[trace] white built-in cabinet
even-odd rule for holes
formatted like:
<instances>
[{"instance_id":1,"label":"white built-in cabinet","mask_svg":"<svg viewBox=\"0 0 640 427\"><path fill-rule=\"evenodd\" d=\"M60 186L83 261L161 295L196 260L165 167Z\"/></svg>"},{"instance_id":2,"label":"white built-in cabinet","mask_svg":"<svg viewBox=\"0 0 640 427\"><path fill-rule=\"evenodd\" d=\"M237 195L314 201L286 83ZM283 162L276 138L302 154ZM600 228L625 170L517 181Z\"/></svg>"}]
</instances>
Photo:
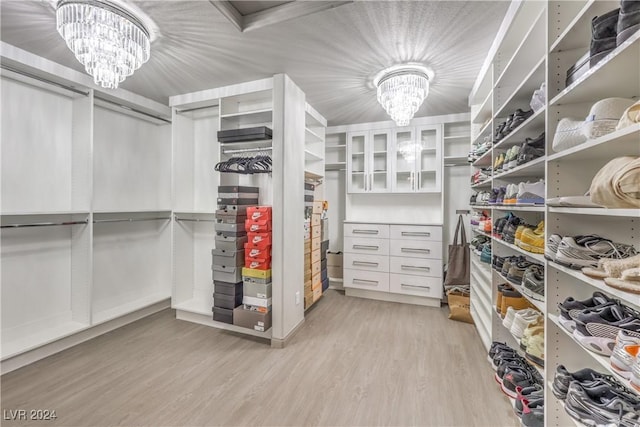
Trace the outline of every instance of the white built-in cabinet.
<instances>
[{"instance_id":1,"label":"white built-in cabinet","mask_svg":"<svg viewBox=\"0 0 640 427\"><path fill-rule=\"evenodd\" d=\"M391 164L390 159L392 135L390 130L382 130L378 131L361 131L347 133L347 173L350 178L348 182L348 192L353 193L382 193L391 191Z\"/></svg>"}]
</instances>

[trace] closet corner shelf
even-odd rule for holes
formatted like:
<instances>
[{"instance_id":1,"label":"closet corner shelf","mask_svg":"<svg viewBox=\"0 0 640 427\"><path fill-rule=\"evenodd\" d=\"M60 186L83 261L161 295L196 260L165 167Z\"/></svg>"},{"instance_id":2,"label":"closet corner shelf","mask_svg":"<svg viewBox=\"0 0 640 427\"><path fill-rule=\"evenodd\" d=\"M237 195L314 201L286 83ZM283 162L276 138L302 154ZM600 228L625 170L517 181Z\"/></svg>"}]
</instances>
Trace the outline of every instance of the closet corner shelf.
<instances>
[{"instance_id":1,"label":"closet corner shelf","mask_svg":"<svg viewBox=\"0 0 640 427\"><path fill-rule=\"evenodd\" d=\"M536 261L540 263L544 264L545 260L544 256L541 254L532 253L525 250L513 244L508 243L500 239L494 238L493 240L504 246L516 251L522 254L526 257Z\"/></svg>"},{"instance_id":2,"label":"closet corner shelf","mask_svg":"<svg viewBox=\"0 0 640 427\"><path fill-rule=\"evenodd\" d=\"M597 208L586 208L564 207L549 207L549 212L552 213L568 214L581 215L606 216L613 217L621 217L640 218L640 209L619 209Z\"/></svg>"},{"instance_id":3,"label":"closet corner shelf","mask_svg":"<svg viewBox=\"0 0 640 427\"><path fill-rule=\"evenodd\" d=\"M499 107L494 115L494 121L499 117L503 117L503 112L511 113L520 106L524 105L528 105L534 91L538 89L545 78L545 67L546 57L543 55L541 59L540 59L524 79L506 99L503 105Z\"/></svg>"},{"instance_id":4,"label":"closet corner shelf","mask_svg":"<svg viewBox=\"0 0 640 427\"><path fill-rule=\"evenodd\" d=\"M502 280L509 284L515 289L526 299L536 307L543 315L546 314L546 306L545 301L539 301L527 295L523 292L523 285L517 285L507 279L506 277L496 270L492 268L493 273L495 274Z\"/></svg>"},{"instance_id":5,"label":"closet corner shelf","mask_svg":"<svg viewBox=\"0 0 640 427\"><path fill-rule=\"evenodd\" d=\"M158 292L139 299L131 301L113 308L101 311L93 314L93 319L92 326L109 321L122 316L164 301L169 301L171 297L171 292Z\"/></svg>"},{"instance_id":6,"label":"closet corner shelf","mask_svg":"<svg viewBox=\"0 0 640 427\"><path fill-rule=\"evenodd\" d=\"M310 129L305 127L305 131L306 141L311 143L322 142L324 141L324 138L319 135L315 132Z\"/></svg>"},{"instance_id":7,"label":"closet corner shelf","mask_svg":"<svg viewBox=\"0 0 640 427\"><path fill-rule=\"evenodd\" d=\"M560 323L558 315L553 314L549 314L548 317L558 328L574 341L575 345L591 356L596 361L621 383L631 392L640 395L640 393L630 386L629 380L619 375L616 371L611 368L610 362L610 358L596 353L584 348L574 337L573 334L566 330Z\"/></svg>"},{"instance_id":8,"label":"closet corner shelf","mask_svg":"<svg viewBox=\"0 0 640 427\"><path fill-rule=\"evenodd\" d=\"M511 132L505 137L493 146L493 150L501 150L524 142L526 136L533 137L538 136L545 128L545 106L536 112L518 127Z\"/></svg>"},{"instance_id":9,"label":"closet corner shelf","mask_svg":"<svg viewBox=\"0 0 640 427\"><path fill-rule=\"evenodd\" d=\"M548 261L547 266L564 273L578 280L604 292L620 299L623 303L633 305L636 309L640 309L640 295L626 292L610 287L602 280L595 279L585 275L579 270L574 270L551 261Z\"/></svg>"},{"instance_id":10,"label":"closet corner shelf","mask_svg":"<svg viewBox=\"0 0 640 427\"><path fill-rule=\"evenodd\" d=\"M540 177L544 176L545 168L545 158L544 156L528 162L504 172L494 175L493 179L505 179L527 177Z\"/></svg>"},{"instance_id":11,"label":"closet corner shelf","mask_svg":"<svg viewBox=\"0 0 640 427\"><path fill-rule=\"evenodd\" d=\"M489 136L490 132L489 132L492 122L490 119L486 124L484 124L471 144L475 145L482 139L486 136Z\"/></svg>"},{"instance_id":12,"label":"closet corner shelf","mask_svg":"<svg viewBox=\"0 0 640 427\"><path fill-rule=\"evenodd\" d=\"M618 77L631 70L637 69L640 58L640 32L637 32L621 45L619 46L573 83L555 96L549 103L550 106L587 102L594 103L599 100L610 97L627 97L631 94L640 94L640 79L622 79Z\"/></svg>"},{"instance_id":13,"label":"closet corner shelf","mask_svg":"<svg viewBox=\"0 0 640 427\"><path fill-rule=\"evenodd\" d=\"M334 163L325 163L325 170L329 171L342 170L346 170L346 162L336 162Z\"/></svg>"},{"instance_id":14,"label":"closet corner shelf","mask_svg":"<svg viewBox=\"0 0 640 427\"><path fill-rule=\"evenodd\" d=\"M598 138L548 156L547 157L547 162L558 161L581 161L606 158L612 158L629 155L640 156L640 124L634 124Z\"/></svg>"}]
</instances>

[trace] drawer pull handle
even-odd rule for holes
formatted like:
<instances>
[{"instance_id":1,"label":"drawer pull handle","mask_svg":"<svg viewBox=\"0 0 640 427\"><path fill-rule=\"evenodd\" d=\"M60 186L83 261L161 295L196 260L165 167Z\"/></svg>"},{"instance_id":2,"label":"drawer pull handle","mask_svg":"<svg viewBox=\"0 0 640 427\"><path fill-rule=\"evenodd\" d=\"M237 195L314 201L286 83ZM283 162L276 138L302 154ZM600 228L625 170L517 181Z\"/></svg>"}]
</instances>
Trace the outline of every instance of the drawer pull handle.
<instances>
[{"instance_id":1,"label":"drawer pull handle","mask_svg":"<svg viewBox=\"0 0 640 427\"><path fill-rule=\"evenodd\" d=\"M353 261L352 264L354 265L365 266L369 266L376 267L380 264L379 263L373 262L355 261Z\"/></svg>"},{"instance_id":2,"label":"drawer pull handle","mask_svg":"<svg viewBox=\"0 0 640 427\"><path fill-rule=\"evenodd\" d=\"M378 281L369 280L359 279L353 279L353 284L358 283L368 285L372 284L375 286L379 285L378 284Z\"/></svg>"},{"instance_id":3,"label":"drawer pull handle","mask_svg":"<svg viewBox=\"0 0 640 427\"><path fill-rule=\"evenodd\" d=\"M353 249L373 250L378 250L379 248L379 246L375 245L353 245Z\"/></svg>"},{"instance_id":4,"label":"drawer pull handle","mask_svg":"<svg viewBox=\"0 0 640 427\"><path fill-rule=\"evenodd\" d=\"M353 232L355 234L378 234L379 231L377 230L366 230L354 229Z\"/></svg>"},{"instance_id":5,"label":"drawer pull handle","mask_svg":"<svg viewBox=\"0 0 640 427\"><path fill-rule=\"evenodd\" d=\"M407 284L402 283L401 286L402 287L417 288L423 290L430 290L430 287L428 286L419 286Z\"/></svg>"},{"instance_id":6,"label":"drawer pull handle","mask_svg":"<svg viewBox=\"0 0 640 427\"><path fill-rule=\"evenodd\" d=\"M404 236L421 236L430 237L432 233L428 232L401 232L401 235Z\"/></svg>"},{"instance_id":7,"label":"drawer pull handle","mask_svg":"<svg viewBox=\"0 0 640 427\"><path fill-rule=\"evenodd\" d=\"M401 268L404 269L412 269L421 270L430 271L430 267L415 266L407 265L401 265Z\"/></svg>"},{"instance_id":8,"label":"drawer pull handle","mask_svg":"<svg viewBox=\"0 0 640 427\"><path fill-rule=\"evenodd\" d=\"M401 248L401 252L418 253L427 253L427 254L431 253L431 250L429 249L410 248L409 248Z\"/></svg>"}]
</instances>

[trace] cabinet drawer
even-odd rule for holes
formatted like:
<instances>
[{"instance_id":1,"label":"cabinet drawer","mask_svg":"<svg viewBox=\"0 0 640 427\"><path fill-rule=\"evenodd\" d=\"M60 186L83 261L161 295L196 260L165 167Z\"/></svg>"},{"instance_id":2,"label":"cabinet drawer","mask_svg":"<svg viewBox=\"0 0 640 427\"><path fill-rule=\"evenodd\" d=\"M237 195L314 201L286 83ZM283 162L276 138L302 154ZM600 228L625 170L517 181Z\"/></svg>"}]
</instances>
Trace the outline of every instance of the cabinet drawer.
<instances>
[{"instance_id":1,"label":"cabinet drawer","mask_svg":"<svg viewBox=\"0 0 640 427\"><path fill-rule=\"evenodd\" d=\"M442 241L442 228L438 226L403 225L390 225L390 238L395 239L425 240Z\"/></svg>"},{"instance_id":2,"label":"cabinet drawer","mask_svg":"<svg viewBox=\"0 0 640 427\"><path fill-rule=\"evenodd\" d=\"M415 258L398 257L392 256L389 263L389 270L391 273L442 278L442 260Z\"/></svg>"},{"instance_id":3,"label":"cabinet drawer","mask_svg":"<svg viewBox=\"0 0 640 427\"><path fill-rule=\"evenodd\" d=\"M351 223L344 223L344 237L358 237L385 238L389 238L389 225L381 224L352 223Z\"/></svg>"},{"instance_id":4,"label":"cabinet drawer","mask_svg":"<svg viewBox=\"0 0 640 427\"><path fill-rule=\"evenodd\" d=\"M344 269L344 279L343 286L346 288L354 288L385 292L389 292L389 273L356 270L348 269Z\"/></svg>"},{"instance_id":5,"label":"cabinet drawer","mask_svg":"<svg viewBox=\"0 0 640 427\"><path fill-rule=\"evenodd\" d=\"M344 252L351 253L381 255L389 255L389 239L368 238L354 237L344 237Z\"/></svg>"},{"instance_id":6,"label":"cabinet drawer","mask_svg":"<svg viewBox=\"0 0 640 427\"><path fill-rule=\"evenodd\" d=\"M368 271L389 272L389 257L385 255L369 255L361 254L345 253L344 260L344 268L363 270Z\"/></svg>"},{"instance_id":7,"label":"cabinet drawer","mask_svg":"<svg viewBox=\"0 0 640 427\"><path fill-rule=\"evenodd\" d=\"M441 278L416 276L401 274L395 274L391 273L389 280L389 288L391 293L395 293L416 296L420 296L434 298L442 298L442 282Z\"/></svg>"},{"instance_id":8,"label":"cabinet drawer","mask_svg":"<svg viewBox=\"0 0 640 427\"><path fill-rule=\"evenodd\" d=\"M442 258L442 242L425 240L412 240L390 239L390 255L395 256L402 257L419 258L440 259Z\"/></svg>"}]
</instances>

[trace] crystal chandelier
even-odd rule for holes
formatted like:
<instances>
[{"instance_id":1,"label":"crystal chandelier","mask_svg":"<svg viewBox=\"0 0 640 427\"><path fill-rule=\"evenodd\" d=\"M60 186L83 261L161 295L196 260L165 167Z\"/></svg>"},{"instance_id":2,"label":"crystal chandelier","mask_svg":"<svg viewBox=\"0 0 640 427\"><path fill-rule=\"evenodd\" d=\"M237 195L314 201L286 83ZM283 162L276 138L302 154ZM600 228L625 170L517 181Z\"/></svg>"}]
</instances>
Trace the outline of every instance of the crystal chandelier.
<instances>
[{"instance_id":1,"label":"crystal chandelier","mask_svg":"<svg viewBox=\"0 0 640 427\"><path fill-rule=\"evenodd\" d=\"M381 71L374 79L374 84L377 88L377 97L378 101L398 126L407 126L426 98L429 90L429 81L433 77L433 73L427 68L421 65L411 64L399 65Z\"/></svg>"},{"instance_id":2,"label":"crystal chandelier","mask_svg":"<svg viewBox=\"0 0 640 427\"><path fill-rule=\"evenodd\" d=\"M150 58L150 33L140 20L123 8L114 3L103 0L59 0L57 7L57 29L79 61L84 65L87 73L93 76L95 84L110 89L116 89L125 78L130 75Z\"/></svg>"}]
</instances>

